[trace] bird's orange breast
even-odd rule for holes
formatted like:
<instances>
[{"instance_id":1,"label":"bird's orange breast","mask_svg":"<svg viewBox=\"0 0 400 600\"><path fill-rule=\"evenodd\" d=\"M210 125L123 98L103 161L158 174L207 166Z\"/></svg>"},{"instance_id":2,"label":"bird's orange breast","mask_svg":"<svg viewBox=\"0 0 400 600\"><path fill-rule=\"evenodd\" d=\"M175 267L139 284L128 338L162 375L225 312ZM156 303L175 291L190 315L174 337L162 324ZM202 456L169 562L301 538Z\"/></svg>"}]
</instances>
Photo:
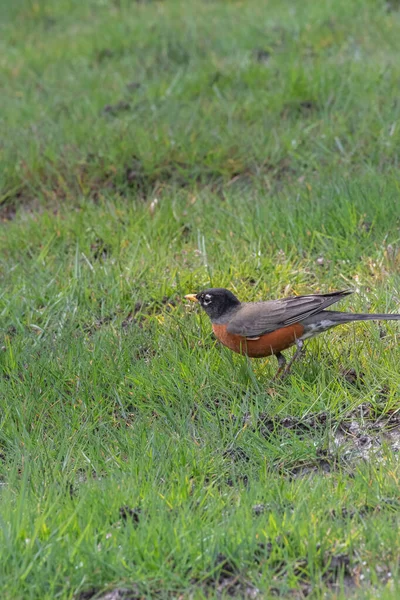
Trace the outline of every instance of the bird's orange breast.
<instances>
[{"instance_id":1,"label":"bird's orange breast","mask_svg":"<svg viewBox=\"0 0 400 600\"><path fill-rule=\"evenodd\" d=\"M286 349L295 344L296 340L300 338L304 332L304 328L300 323L296 323L276 330L276 331L262 335L257 339L252 340L240 335L228 333L226 324L221 325L215 324L212 326L214 333L219 341L233 351L254 358L260 358L276 354Z\"/></svg>"}]
</instances>

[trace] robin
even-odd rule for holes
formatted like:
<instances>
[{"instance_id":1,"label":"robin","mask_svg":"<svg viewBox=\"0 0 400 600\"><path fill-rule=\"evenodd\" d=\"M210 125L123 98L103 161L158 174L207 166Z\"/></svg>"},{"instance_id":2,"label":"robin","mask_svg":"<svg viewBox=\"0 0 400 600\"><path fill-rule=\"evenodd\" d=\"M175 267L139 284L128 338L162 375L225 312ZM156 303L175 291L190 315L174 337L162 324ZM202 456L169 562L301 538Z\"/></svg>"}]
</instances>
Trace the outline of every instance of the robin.
<instances>
[{"instance_id":1,"label":"robin","mask_svg":"<svg viewBox=\"0 0 400 600\"><path fill-rule=\"evenodd\" d=\"M325 294L290 297L278 300L243 303L229 290L222 288L211 288L196 294L189 294L184 297L188 300L198 302L211 319L213 331L219 341L233 351L254 358L259 358L275 355L278 361L278 369L277 376L288 373L293 363L302 354L304 341L339 325L355 321L378 320L400 320L400 314L373 314L363 313L359 314L334 311L325 309L353 292L349 291L339 291ZM296 351L288 364L282 351L296 344Z\"/></svg>"}]
</instances>

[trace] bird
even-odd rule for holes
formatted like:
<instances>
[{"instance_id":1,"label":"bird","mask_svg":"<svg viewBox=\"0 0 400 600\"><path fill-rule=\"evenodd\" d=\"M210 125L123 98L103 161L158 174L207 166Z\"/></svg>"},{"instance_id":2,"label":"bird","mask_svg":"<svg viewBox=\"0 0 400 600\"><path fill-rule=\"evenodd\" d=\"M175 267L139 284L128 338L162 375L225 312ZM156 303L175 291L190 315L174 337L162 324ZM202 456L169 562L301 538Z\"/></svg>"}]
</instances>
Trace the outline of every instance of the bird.
<instances>
[{"instance_id":1,"label":"bird","mask_svg":"<svg viewBox=\"0 0 400 600\"><path fill-rule=\"evenodd\" d=\"M294 296L276 300L252 302L241 302L230 290L223 288L210 288L200 292L185 295L185 299L199 303L211 320L213 332L220 342L234 352L253 358L261 358L274 355L279 363L276 378L284 378L289 372L293 364L303 353L304 341L339 325L356 321L379 320L400 320L400 314L339 312L325 309L351 294L352 290L335 291L329 293ZM281 352L295 345L296 349L289 363Z\"/></svg>"}]
</instances>

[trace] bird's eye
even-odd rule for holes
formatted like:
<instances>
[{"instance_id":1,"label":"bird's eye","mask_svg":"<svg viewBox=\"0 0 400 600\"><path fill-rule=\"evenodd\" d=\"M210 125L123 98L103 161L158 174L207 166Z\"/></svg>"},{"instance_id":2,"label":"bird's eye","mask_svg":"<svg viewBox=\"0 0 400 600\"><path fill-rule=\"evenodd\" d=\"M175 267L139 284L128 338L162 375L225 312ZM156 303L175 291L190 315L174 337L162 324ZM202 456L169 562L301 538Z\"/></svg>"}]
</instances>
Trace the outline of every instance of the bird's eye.
<instances>
[{"instance_id":1,"label":"bird's eye","mask_svg":"<svg viewBox=\"0 0 400 600\"><path fill-rule=\"evenodd\" d=\"M209 294L205 294L205 296L203 298L203 304L206 305L210 304L212 300L212 296Z\"/></svg>"}]
</instances>

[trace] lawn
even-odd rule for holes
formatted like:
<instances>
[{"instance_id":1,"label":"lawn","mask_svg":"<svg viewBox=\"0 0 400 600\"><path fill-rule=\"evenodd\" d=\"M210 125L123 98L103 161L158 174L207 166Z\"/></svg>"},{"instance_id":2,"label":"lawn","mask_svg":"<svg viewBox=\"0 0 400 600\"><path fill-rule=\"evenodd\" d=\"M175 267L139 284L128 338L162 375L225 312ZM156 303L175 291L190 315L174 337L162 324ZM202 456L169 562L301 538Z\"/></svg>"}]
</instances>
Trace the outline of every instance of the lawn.
<instances>
[{"instance_id":1,"label":"lawn","mask_svg":"<svg viewBox=\"0 0 400 600\"><path fill-rule=\"evenodd\" d=\"M400 101L400 4L395 0L146 1L120 0L3 0L0 13L0 586L4 600L108 600L229 598L396 599L400 596L399 548L400 326L395 321L342 326L307 343L306 354L283 383L272 383L276 359L253 361L231 353L214 340L208 318L182 297L210 286L227 287L247 301L340 289L356 290L337 309L400 313Z\"/></svg>"}]
</instances>

